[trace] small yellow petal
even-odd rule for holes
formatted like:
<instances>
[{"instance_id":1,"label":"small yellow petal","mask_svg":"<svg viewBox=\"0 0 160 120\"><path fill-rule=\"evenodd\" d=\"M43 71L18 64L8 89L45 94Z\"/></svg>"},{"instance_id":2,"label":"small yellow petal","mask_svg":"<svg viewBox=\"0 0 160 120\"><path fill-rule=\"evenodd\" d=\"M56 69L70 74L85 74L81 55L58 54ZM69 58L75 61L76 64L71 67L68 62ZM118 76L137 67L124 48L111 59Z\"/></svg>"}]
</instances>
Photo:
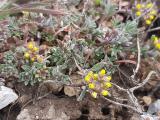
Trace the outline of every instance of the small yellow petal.
<instances>
[{"instance_id":1,"label":"small yellow petal","mask_svg":"<svg viewBox=\"0 0 160 120\"><path fill-rule=\"evenodd\" d=\"M156 36L154 35L150 38L152 39L154 44L158 43L158 39L160 39Z\"/></svg>"},{"instance_id":2,"label":"small yellow petal","mask_svg":"<svg viewBox=\"0 0 160 120\"><path fill-rule=\"evenodd\" d=\"M153 10L149 13L152 15L156 15L157 13L157 11L155 10Z\"/></svg>"},{"instance_id":3,"label":"small yellow petal","mask_svg":"<svg viewBox=\"0 0 160 120\"><path fill-rule=\"evenodd\" d=\"M157 49L160 49L160 43L157 43L156 46Z\"/></svg>"},{"instance_id":4,"label":"small yellow petal","mask_svg":"<svg viewBox=\"0 0 160 120\"><path fill-rule=\"evenodd\" d=\"M104 83L105 87L109 88L113 86L112 85L110 82L106 82Z\"/></svg>"},{"instance_id":5,"label":"small yellow petal","mask_svg":"<svg viewBox=\"0 0 160 120\"><path fill-rule=\"evenodd\" d=\"M142 7L142 5L141 4L137 4L136 7L137 9L141 9Z\"/></svg>"},{"instance_id":6,"label":"small yellow petal","mask_svg":"<svg viewBox=\"0 0 160 120\"><path fill-rule=\"evenodd\" d=\"M150 8L154 5L152 3L148 3L146 6L146 8Z\"/></svg>"},{"instance_id":7,"label":"small yellow petal","mask_svg":"<svg viewBox=\"0 0 160 120\"><path fill-rule=\"evenodd\" d=\"M28 59L29 59L30 55L27 51L24 55L25 58Z\"/></svg>"},{"instance_id":8,"label":"small yellow petal","mask_svg":"<svg viewBox=\"0 0 160 120\"><path fill-rule=\"evenodd\" d=\"M109 82L112 78L111 76L107 76L106 78Z\"/></svg>"},{"instance_id":9,"label":"small yellow petal","mask_svg":"<svg viewBox=\"0 0 160 120\"><path fill-rule=\"evenodd\" d=\"M154 15L150 15L149 18L151 20L155 19L154 18Z\"/></svg>"},{"instance_id":10,"label":"small yellow petal","mask_svg":"<svg viewBox=\"0 0 160 120\"><path fill-rule=\"evenodd\" d=\"M36 52L40 49L37 47L33 47L33 51Z\"/></svg>"},{"instance_id":11,"label":"small yellow petal","mask_svg":"<svg viewBox=\"0 0 160 120\"><path fill-rule=\"evenodd\" d=\"M146 24L149 25L152 23L150 20L146 20Z\"/></svg>"},{"instance_id":12,"label":"small yellow petal","mask_svg":"<svg viewBox=\"0 0 160 120\"><path fill-rule=\"evenodd\" d=\"M91 76L87 75L85 77L85 81L88 82L92 81L91 80Z\"/></svg>"},{"instance_id":13,"label":"small yellow petal","mask_svg":"<svg viewBox=\"0 0 160 120\"><path fill-rule=\"evenodd\" d=\"M35 60L35 58L31 58L31 61L34 62Z\"/></svg>"},{"instance_id":14,"label":"small yellow petal","mask_svg":"<svg viewBox=\"0 0 160 120\"><path fill-rule=\"evenodd\" d=\"M102 90L101 94L104 96L106 96L110 93L106 90Z\"/></svg>"},{"instance_id":15,"label":"small yellow petal","mask_svg":"<svg viewBox=\"0 0 160 120\"><path fill-rule=\"evenodd\" d=\"M98 80L98 74L93 74L93 78L94 80Z\"/></svg>"},{"instance_id":16,"label":"small yellow petal","mask_svg":"<svg viewBox=\"0 0 160 120\"><path fill-rule=\"evenodd\" d=\"M139 11L137 11L136 14L137 16L141 16L141 12Z\"/></svg>"},{"instance_id":17,"label":"small yellow petal","mask_svg":"<svg viewBox=\"0 0 160 120\"><path fill-rule=\"evenodd\" d=\"M88 83L88 86L90 89L94 89L95 88L95 84L94 83L90 83L89 85Z\"/></svg>"},{"instance_id":18,"label":"small yellow petal","mask_svg":"<svg viewBox=\"0 0 160 120\"><path fill-rule=\"evenodd\" d=\"M93 71L89 71L87 75L91 77L93 76Z\"/></svg>"},{"instance_id":19,"label":"small yellow petal","mask_svg":"<svg viewBox=\"0 0 160 120\"><path fill-rule=\"evenodd\" d=\"M93 98L97 98L97 93L95 92L91 92L91 94Z\"/></svg>"},{"instance_id":20,"label":"small yellow petal","mask_svg":"<svg viewBox=\"0 0 160 120\"><path fill-rule=\"evenodd\" d=\"M102 69L99 73L100 76L104 76L106 74L106 70L104 69Z\"/></svg>"},{"instance_id":21,"label":"small yellow petal","mask_svg":"<svg viewBox=\"0 0 160 120\"><path fill-rule=\"evenodd\" d=\"M34 43L33 42L29 42L27 45L27 48L31 50L34 48Z\"/></svg>"}]
</instances>

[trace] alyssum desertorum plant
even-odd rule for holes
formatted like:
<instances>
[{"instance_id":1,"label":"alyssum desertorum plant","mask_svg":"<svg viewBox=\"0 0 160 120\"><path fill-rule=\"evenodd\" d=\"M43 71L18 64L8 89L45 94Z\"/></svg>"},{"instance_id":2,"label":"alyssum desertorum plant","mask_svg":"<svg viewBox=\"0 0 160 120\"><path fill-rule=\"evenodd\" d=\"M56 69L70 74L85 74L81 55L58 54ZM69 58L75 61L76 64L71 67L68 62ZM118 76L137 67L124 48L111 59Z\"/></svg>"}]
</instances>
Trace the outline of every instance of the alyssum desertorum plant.
<instances>
[{"instance_id":1,"label":"alyssum desertorum plant","mask_svg":"<svg viewBox=\"0 0 160 120\"><path fill-rule=\"evenodd\" d=\"M89 71L85 77L84 79L87 86L88 86L88 90L92 96L92 97L97 98L98 95L107 96L109 95L110 97L109 88L113 86L112 85L110 82L111 78L112 79L110 75L107 75L106 70L104 69L102 69L98 72L100 73L94 73L93 71Z\"/></svg>"}]
</instances>

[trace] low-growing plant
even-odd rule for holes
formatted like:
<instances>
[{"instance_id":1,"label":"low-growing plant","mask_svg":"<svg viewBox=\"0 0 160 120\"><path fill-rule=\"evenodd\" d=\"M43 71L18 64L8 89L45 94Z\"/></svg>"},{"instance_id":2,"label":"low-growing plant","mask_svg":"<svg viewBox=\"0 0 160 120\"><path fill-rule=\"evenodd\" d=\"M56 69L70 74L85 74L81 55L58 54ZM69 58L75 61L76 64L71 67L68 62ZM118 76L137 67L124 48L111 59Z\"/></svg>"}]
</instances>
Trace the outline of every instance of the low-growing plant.
<instances>
[{"instance_id":1,"label":"low-growing plant","mask_svg":"<svg viewBox=\"0 0 160 120\"><path fill-rule=\"evenodd\" d=\"M101 71L97 73L93 73L93 71L89 71L85 77L84 79L87 86L88 90L92 96L92 97L97 98L98 94L102 95L103 96L108 96L108 95L110 96L111 95L108 90L109 90L110 87L112 87L112 83L111 85L110 81L112 78L111 76L107 74L105 69L101 69Z\"/></svg>"},{"instance_id":2,"label":"low-growing plant","mask_svg":"<svg viewBox=\"0 0 160 120\"><path fill-rule=\"evenodd\" d=\"M145 2L147 3L144 3L140 4L142 3L137 3L136 6L136 15L139 16L143 16L144 19L146 24L149 25L150 25L155 18L157 13L157 9L154 3L150 2Z\"/></svg>"},{"instance_id":3,"label":"low-growing plant","mask_svg":"<svg viewBox=\"0 0 160 120\"><path fill-rule=\"evenodd\" d=\"M25 85L29 85L27 84L33 85L37 83L41 82L50 78L51 74L51 69L47 67L46 66L46 65L42 63L34 62L32 65L26 64L21 67L22 68L22 72L20 72L19 77L19 78L22 83L23 81Z\"/></svg>"}]
</instances>

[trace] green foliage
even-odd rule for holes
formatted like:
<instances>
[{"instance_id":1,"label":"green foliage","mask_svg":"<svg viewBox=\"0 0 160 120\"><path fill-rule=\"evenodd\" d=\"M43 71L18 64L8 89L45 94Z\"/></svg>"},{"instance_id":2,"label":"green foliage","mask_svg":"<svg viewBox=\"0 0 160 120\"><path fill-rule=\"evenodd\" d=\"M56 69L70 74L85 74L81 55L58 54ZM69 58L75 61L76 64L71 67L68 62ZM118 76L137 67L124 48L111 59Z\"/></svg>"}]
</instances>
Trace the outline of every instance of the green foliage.
<instances>
[{"instance_id":1,"label":"green foliage","mask_svg":"<svg viewBox=\"0 0 160 120\"><path fill-rule=\"evenodd\" d=\"M99 6L101 4L102 0L94 0L95 5Z\"/></svg>"},{"instance_id":2,"label":"green foliage","mask_svg":"<svg viewBox=\"0 0 160 120\"><path fill-rule=\"evenodd\" d=\"M111 3L111 0L107 0L107 2L106 4L106 0L101 0L104 1L100 4L104 6L104 10L107 16L107 17L111 17L112 16L116 13L117 9L117 6L115 4Z\"/></svg>"},{"instance_id":3,"label":"green foliage","mask_svg":"<svg viewBox=\"0 0 160 120\"><path fill-rule=\"evenodd\" d=\"M68 75L64 74L64 70L66 69L66 65L64 65L66 64L54 67L51 68L51 73L54 80L55 81L56 81L62 84L69 84L70 82L70 77Z\"/></svg>"},{"instance_id":4,"label":"green foliage","mask_svg":"<svg viewBox=\"0 0 160 120\"><path fill-rule=\"evenodd\" d=\"M22 72L20 72L19 78L22 83L23 81L25 85L29 85L27 84L33 85L47 79L49 79L49 78L51 75L51 69L49 69L49 68L44 65L46 64L34 62L32 65L26 64L22 66Z\"/></svg>"},{"instance_id":5,"label":"green foliage","mask_svg":"<svg viewBox=\"0 0 160 120\"><path fill-rule=\"evenodd\" d=\"M105 58L103 57L105 56L104 53L104 51L102 47L98 47L100 48L95 49L95 59L99 61L100 61Z\"/></svg>"},{"instance_id":6,"label":"green foliage","mask_svg":"<svg viewBox=\"0 0 160 120\"><path fill-rule=\"evenodd\" d=\"M54 41L55 41L55 39L56 37L51 33L42 32L41 34L42 38L43 39L48 42L51 43Z\"/></svg>"},{"instance_id":7,"label":"green foliage","mask_svg":"<svg viewBox=\"0 0 160 120\"><path fill-rule=\"evenodd\" d=\"M122 44L126 43L130 43L133 41L131 41L133 37L133 35L136 35L138 31L137 25L139 24L135 21L127 21L126 23L116 24L115 25L115 29L118 34L117 37L115 37L112 41L112 43Z\"/></svg>"},{"instance_id":8,"label":"green foliage","mask_svg":"<svg viewBox=\"0 0 160 120\"><path fill-rule=\"evenodd\" d=\"M72 24L79 24L80 20L81 22L82 16L81 14L75 14L77 13L69 15L63 17L61 24L62 26L66 26Z\"/></svg>"},{"instance_id":9,"label":"green foliage","mask_svg":"<svg viewBox=\"0 0 160 120\"><path fill-rule=\"evenodd\" d=\"M11 76L18 77L18 71L16 67L16 64L14 54L12 51L9 51L5 53L4 56L4 60L3 58L4 64L0 64L0 76L2 76L6 78L10 77Z\"/></svg>"},{"instance_id":10,"label":"green foliage","mask_svg":"<svg viewBox=\"0 0 160 120\"><path fill-rule=\"evenodd\" d=\"M118 58L118 53L120 53L121 52L123 48L119 45L113 45L111 49L111 55L110 60L113 61L117 60Z\"/></svg>"},{"instance_id":11,"label":"green foliage","mask_svg":"<svg viewBox=\"0 0 160 120\"><path fill-rule=\"evenodd\" d=\"M90 16L91 17L86 16L85 19L85 21L82 27L81 31L86 34L86 33L89 34L93 35L94 38L94 36L98 37L102 37L103 33L102 29L98 27L97 26L95 20Z\"/></svg>"},{"instance_id":12,"label":"green foliage","mask_svg":"<svg viewBox=\"0 0 160 120\"><path fill-rule=\"evenodd\" d=\"M62 65L65 61L65 55L63 51L60 47L53 47L50 51L50 55L49 53L50 57L49 60L51 65L55 66L56 65Z\"/></svg>"}]
</instances>

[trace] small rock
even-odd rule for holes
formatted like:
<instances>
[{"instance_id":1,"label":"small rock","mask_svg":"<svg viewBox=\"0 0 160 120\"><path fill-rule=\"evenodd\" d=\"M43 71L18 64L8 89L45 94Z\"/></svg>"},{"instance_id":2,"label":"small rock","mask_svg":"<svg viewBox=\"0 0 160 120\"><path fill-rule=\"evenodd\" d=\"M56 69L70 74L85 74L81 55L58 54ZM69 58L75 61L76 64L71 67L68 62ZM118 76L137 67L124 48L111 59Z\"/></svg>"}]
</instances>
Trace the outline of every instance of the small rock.
<instances>
[{"instance_id":1,"label":"small rock","mask_svg":"<svg viewBox=\"0 0 160 120\"><path fill-rule=\"evenodd\" d=\"M57 119L55 117L56 115L54 106L52 105L49 109L47 114L46 117L48 119Z\"/></svg>"},{"instance_id":2,"label":"small rock","mask_svg":"<svg viewBox=\"0 0 160 120\"><path fill-rule=\"evenodd\" d=\"M152 101L151 97L149 96L143 96L143 98L142 98L144 102L146 105L150 105Z\"/></svg>"},{"instance_id":3,"label":"small rock","mask_svg":"<svg viewBox=\"0 0 160 120\"><path fill-rule=\"evenodd\" d=\"M154 113L158 113L160 110L160 99L156 100L154 103L150 104L147 112L148 113L153 114Z\"/></svg>"},{"instance_id":4,"label":"small rock","mask_svg":"<svg viewBox=\"0 0 160 120\"><path fill-rule=\"evenodd\" d=\"M11 89L4 86L0 86L0 109L2 109L11 103L18 99L18 95Z\"/></svg>"},{"instance_id":5,"label":"small rock","mask_svg":"<svg viewBox=\"0 0 160 120\"><path fill-rule=\"evenodd\" d=\"M43 119L56 120L70 120L70 117L65 114L64 112L57 110L56 110L54 105L52 105L49 109L46 115Z\"/></svg>"},{"instance_id":6,"label":"small rock","mask_svg":"<svg viewBox=\"0 0 160 120\"><path fill-rule=\"evenodd\" d=\"M141 115L141 119L139 120L159 120L160 118L160 117L153 115L147 114L143 114L145 115Z\"/></svg>"},{"instance_id":7,"label":"small rock","mask_svg":"<svg viewBox=\"0 0 160 120\"><path fill-rule=\"evenodd\" d=\"M17 119L15 120L32 120L29 113L28 109L23 109L17 117Z\"/></svg>"}]
</instances>

